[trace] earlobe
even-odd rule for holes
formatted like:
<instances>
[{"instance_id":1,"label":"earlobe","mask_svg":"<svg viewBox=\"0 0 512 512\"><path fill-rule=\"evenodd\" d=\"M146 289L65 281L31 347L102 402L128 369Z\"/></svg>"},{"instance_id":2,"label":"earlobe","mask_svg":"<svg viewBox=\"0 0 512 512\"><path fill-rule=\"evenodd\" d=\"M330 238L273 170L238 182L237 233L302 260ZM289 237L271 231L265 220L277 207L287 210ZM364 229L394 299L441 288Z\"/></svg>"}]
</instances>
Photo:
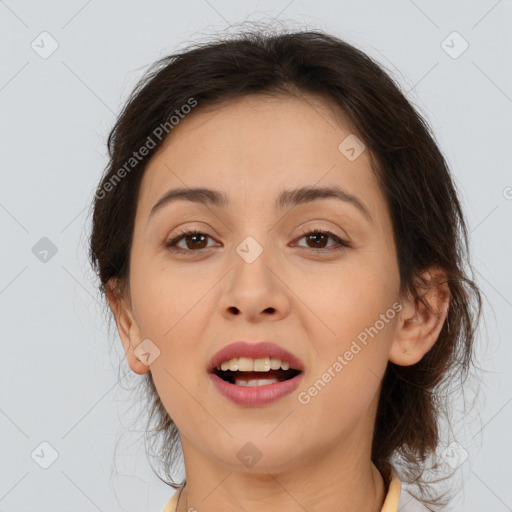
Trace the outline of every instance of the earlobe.
<instances>
[{"instance_id":1,"label":"earlobe","mask_svg":"<svg viewBox=\"0 0 512 512\"><path fill-rule=\"evenodd\" d=\"M142 340L138 326L133 316L132 309L125 296L119 291L119 287L116 281L110 280L105 287L105 293L116 322L117 328L127 361L133 372L141 375L147 373L150 367L142 363L136 356L134 351Z\"/></svg>"},{"instance_id":2,"label":"earlobe","mask_svg":"<svg viewBox=\"0 0 512 512\"><path fill-rule=\"evenodd\" d=\"M446 277L446 273L438 267L432 267L421 274L422 282L417 284L417 291L419 299L415 300L412 296L403 299L403 306L397 326L397 331L390 350L389 360L397 365L406 366L413 365L420 361L423 357L432 347L438 338L448 313L450 298L450 292Z\"/></svg>"}]
</instances>

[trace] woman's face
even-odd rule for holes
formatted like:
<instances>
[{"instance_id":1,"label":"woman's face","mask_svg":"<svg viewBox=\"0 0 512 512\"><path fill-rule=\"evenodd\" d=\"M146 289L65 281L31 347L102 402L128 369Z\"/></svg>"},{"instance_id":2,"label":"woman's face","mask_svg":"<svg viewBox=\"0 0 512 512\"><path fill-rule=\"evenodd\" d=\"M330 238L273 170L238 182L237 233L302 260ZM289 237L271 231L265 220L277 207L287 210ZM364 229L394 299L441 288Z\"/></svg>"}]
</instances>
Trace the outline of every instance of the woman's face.
<instances>
[{"instance_id":1,"label":"woman's face","mask_svg":"<svg viewBox=\"0 0 512 512\"><path fill-rule=\"evenodd\" d=\"M224 467L252 471L242 458L246 452L261 458L254 467L272 471L283 470L317 460L318 454L369 453L379 389L396 331L399 276L392 226L385 200L371 171L369 155L355 140L347 123L322 100L311 96L301 99L255 95L229 102L211 111L196 110L175 126L167 142L148 164L140 188L130 260L130 341L133 348L147 338L160 352L150 367L162 403L179 428L185 457L200 456ZM224 347L239 339L252 343L268 340L294 354L304 365L297 389L276 401L255 407L234 403L217 390L208 371L212 357ZM175 188L207 188L226 196L226 204L182 199L165 202L152 211L161 198ZM352 200L324 196L308 200L276 202L282 193L303 188L339 188ZM186 229L198 230L203 236L189 236L167 248L165 244ZM320 234L328 230L350 246L340 246L336 238Z\"/></svg>"}]
</instances>

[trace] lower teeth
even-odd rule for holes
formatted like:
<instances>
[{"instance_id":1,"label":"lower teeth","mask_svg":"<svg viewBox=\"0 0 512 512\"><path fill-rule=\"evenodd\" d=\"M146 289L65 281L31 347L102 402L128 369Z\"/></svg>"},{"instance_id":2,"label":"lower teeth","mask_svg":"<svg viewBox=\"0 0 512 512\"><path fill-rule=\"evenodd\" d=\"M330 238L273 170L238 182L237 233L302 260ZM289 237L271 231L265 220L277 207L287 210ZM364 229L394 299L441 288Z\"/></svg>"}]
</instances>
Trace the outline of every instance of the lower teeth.
<instances>
[{"instance_id":1,"label":"lower teeth","mask_svg":"<svg viewBox=\"0 0 512 512\"><path fill-rule=\"evenodd\" d=\"M271 384L279 382L277 378L269 379L249 379L251 380L240 378L236 378L235 381L235 385L242 386L253 387Z\"/></svg>"}]
</instances>

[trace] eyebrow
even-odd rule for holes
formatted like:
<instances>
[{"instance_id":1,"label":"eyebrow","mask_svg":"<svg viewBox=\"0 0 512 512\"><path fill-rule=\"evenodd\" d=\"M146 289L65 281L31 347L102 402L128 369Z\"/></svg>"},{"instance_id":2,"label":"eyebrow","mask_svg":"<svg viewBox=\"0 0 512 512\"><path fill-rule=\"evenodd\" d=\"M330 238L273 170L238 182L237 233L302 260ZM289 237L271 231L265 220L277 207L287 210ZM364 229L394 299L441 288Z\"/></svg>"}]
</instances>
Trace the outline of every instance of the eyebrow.
<instances>
[{"instance_id":1,"label":"eyebrow","mask_svg":"<svg viewBox=\"0 0 512 512\"><path fill-rule=\"evenodd\" d=\"M294 206L308 203L322 199L334 198L350 204L354 206L372 223L373 219L369 211L359 198L338 186L331 186L327 187L304 187L282 191L275 200L274 207L278 211L290 206ZM203 204L209 204L221 208L225 208L229 206L229 200L225 193L215 190L202 187L196 187L192 188L180 188L168 190L155 204L150 211L149 218L164 207L175 201L182 200Z\"/></svg>"}]
</instances>

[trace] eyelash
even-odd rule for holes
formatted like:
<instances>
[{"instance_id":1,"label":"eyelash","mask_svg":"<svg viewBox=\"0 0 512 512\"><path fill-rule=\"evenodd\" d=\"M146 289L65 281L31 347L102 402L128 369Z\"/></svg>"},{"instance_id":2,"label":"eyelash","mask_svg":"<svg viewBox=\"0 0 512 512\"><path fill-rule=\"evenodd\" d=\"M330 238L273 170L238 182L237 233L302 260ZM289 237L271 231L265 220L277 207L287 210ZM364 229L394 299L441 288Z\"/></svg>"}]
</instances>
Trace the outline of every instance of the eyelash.
<instances>
[{"instance_id":1,"label":"eyelash","mask_svg":"<svg viewBox=\"0 0 512 512\"><path fill-rule=\"evenodd\" d=\"M317 248L301 247L315 253L325 251L338 251L349 248L352 246L329 230L317 229L312 229L302 234L299 240L312 234L319 234L326 235L334 240L338 245L337 247L323 248ZM165 243L165 247L172 251L182 253L186 253L201 252L210 248L205 248L196 250L184 249L175 247L176 243L189 236L198 235L205 235L210 238L210 236L203 232L193 229L186 229Z\"/></svg>"}]
</instances>

